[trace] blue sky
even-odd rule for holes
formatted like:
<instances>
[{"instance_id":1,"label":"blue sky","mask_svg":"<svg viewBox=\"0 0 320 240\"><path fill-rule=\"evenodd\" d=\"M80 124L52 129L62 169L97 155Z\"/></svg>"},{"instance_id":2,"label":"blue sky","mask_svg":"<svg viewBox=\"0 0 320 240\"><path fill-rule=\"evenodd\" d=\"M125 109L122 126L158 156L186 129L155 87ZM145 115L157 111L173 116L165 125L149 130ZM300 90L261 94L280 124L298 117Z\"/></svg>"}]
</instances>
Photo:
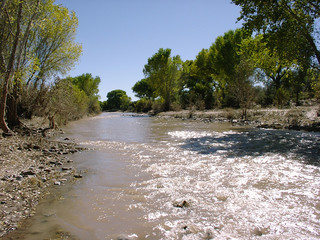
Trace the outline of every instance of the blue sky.
<instances>
[{"instance_id":1,"label":"blue sky","mask_svg":"<svg viewBox=\"0 0 320 240\"><path fill-rule=\"evenodd\" d=\"M56 4L61 4L76 13L79 20L76 41L83 45L83 53L80 60L68 75L73 77L86 73L101 77L99 92L102 101L106 100L107 93L116 89L125 90L129 96L135 100L134 94L131 89L136 82L144 78L143 69L148 59L161 48L171 48L172 56L180 55L183 60L193 60L202 48L209 48L216 38L228 31L241 27L241 23L237 23L237 18L240 14L240 8L231 3L231 0L90 0L56 0Z\"/></svg>"}]
</instances>

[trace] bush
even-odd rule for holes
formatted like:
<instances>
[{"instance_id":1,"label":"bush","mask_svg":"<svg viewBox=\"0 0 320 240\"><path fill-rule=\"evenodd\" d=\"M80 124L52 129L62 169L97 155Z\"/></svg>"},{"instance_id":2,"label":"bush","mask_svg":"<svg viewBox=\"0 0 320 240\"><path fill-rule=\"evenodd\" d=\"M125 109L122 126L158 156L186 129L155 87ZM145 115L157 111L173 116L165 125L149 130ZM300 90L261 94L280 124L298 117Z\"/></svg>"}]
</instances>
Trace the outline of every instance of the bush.
<instances>
[{"instance_id":1,"label":"bush","mask_svg":"<svg viewBox=\"0 0 320 240\"><path fill-rule=\"evenodd\" d=\"M136 112L144 112L144 113L148 112L152 110L152 101L148 99L143 98L139 100L135 103L134 107Z\"/></svg>"},{"instance_id":2,"label":"bush","mask_svg":"<svg viewBox=\"0 0 320 240\"><path fill-rule=\"evenodd\" d=\"M162 99L157 99L159 100L154 101L152 105L152 110L154 114L156 114L164 111L165 108L164 103Z\"/></svg>"}]
</instances>

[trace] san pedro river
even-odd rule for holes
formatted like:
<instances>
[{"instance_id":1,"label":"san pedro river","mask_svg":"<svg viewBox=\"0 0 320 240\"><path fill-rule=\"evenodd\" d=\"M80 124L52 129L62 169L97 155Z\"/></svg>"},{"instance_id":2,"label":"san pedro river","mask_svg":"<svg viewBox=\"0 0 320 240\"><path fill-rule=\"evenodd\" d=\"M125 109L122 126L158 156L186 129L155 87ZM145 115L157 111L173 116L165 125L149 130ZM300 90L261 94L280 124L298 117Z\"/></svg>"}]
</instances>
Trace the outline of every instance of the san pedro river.
<instances>
[{"instance_id":1,"label":"san pedro river","mask_svg":"<svg viewBox=\"0 0 320 240\"><path fill-rule=\"evenodd\" d=\"M73 184L58 187L61 195L41 204L26 239L47 239L51 229L60 228L68 232L76 239L206 239L320 239L320 133L259 129L232 126L228 123L205 123L197 121L141 117L117 113L105 113L99 116L82 120L69 124L63 137L74 139L91 150L70 156L77 168L83 171L84 177Z\"/></svg>"}]
</instances>

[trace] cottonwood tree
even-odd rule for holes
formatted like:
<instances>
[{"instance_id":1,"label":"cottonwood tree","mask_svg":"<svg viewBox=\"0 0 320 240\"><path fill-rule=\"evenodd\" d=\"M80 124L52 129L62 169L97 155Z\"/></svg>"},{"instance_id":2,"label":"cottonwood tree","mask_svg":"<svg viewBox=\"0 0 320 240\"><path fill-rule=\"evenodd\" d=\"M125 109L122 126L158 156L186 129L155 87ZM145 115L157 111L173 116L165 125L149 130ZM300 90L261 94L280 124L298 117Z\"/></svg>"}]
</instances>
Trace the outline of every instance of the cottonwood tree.
<instances>
[{"instance_id":1,"label":"cottonwood tree","mask_svg":"<svg viewBox=\"0 0 320 240\"><path fill-rule=\"evenodd\" d=\"M75 35L78 24L78 20L74 12L69 12L68 9L58 5L54 5L52 1L48 1L44 8L41 16L42 22L35 28L30 41L29 49L32 61L26 60L25 65L30 66L31 70L27 76L25 82L26 92L30 89L38 89L38 93L34 97L29 104L34 109L41 108L46 90L46 85L52 76L58 74L66 74L74 65L78 60L82 51L81 45L75 42Z\"/></svg>"},{"instance_id":2,"label":"cottonwood tree","mask_svg":"<svg viewBox=\"0 0 320 240\"><path fill-rule=\"evenodd\" d=\"M243 39L247 38L248 34L245 30L239 29L226 32L223 36L219 36L211 46L209 50L209 55L208 59L211 70L211 75L213 82L217 98L218 105L224 107L228 106L232 106L233 95L228 94L228 89L230 85L231 85L235 78L236 70L237 65L240 63L240 54L239 56L240 45Z\"/></svg>"},{"instance_id":3,"label":"cottonwood tree","mask_svg":"<svg viewBox=\"0 0 320 240\"><path fill-rule=\"evenodd\" d=\"M135 96L141 98L145 98L150 100L150 99L154 98L153 95L154 90L152 88L150 80L145 78L135 83L135 84L132 88L133 92L135 92Z\"/></svg>"},{"instance_id":4,"label":"cottonwood tree","mask_svg":"<svg viewBox=\"0 0 320 240\"><path fill-rule=\"evenodd\" d=\"M310 53L315 59L315 61L319 66L320 62L320 48L319 44L320 34L320 26L318 22L320 15L320 4L319 0L279 0L267 1L245 0L232 0L232 2L241 7L241 14L238 19L244 21L244 26L245 28L255 32L267 34L268 38L268 43L278 51L282 56L287 58L299 56L299 59L310 58Z\"/></svg>"},{"instance_id":5,"label":"cottonwood tree","mask_svg":"<svg viewBox=\"0 0 320 240\"><path fill-rule=\"evenodd\" d=\"M107 105L105 110L123 110L123 111L127 110L131 102L131 98L127 96L126 92L123 90L118 89L107 93Z\"/></svg>"},{"instance_id":6,"label":"cottonwood tree","mask_svg":"<svg viewBox=\"0 0 320 240\"><path fill-rule=\"evenodd\" d=\"M161 97L164 101L164 110L169 110L171 106L172 101L176 96L178 92L178 86L177 82L180 76L180 71L182 64L182 62L179 55L171 57L171 49L166 49L160 48L153 56L148 59L148 63L144 67L143 71L145 76L151 83L151 85L154 90L154 95L157 97Z\"/></svg>"},{"instance_id":7,"label":"cottonwood tree","mask_svg":"<svg viewBox=\"0 0 320 240\"><path fill-rule=\"evenodd\" d=\"M10 130L5 121L5 114L7 98L9 85L11 81L14 71L14 66L16 58L19 42L21 38L21 29L23 13L24 1L11 1L8 3L4 1L1 7L1 29L0 52L0 75L3 79L2 83L3 85L1 94L0 111L0 126L2 130L7 134Z\"/></svg>"},{"instance_id":8,"label":"cottonwood tree","mask_svg":"<svg viewBox=\"0 0 320 240\"><path fill-rule=\"evenodd\" d=\"M298 67L298 61L292 59L291 61L286 58L282 58L276 50L269 47L267 42L264 38L264 35L260 34L252 38L248 38L241 42L241 46L240 53L247 56L247 58L251 60L253 66L255 67L257 75L261 81L269 87L269 88L274 89L274 94L273 99L275 103L282 106L285 96L287 90L284 88L284 84L291 72Z\"/></svg>"},{"instance_id":9,"label":"cottonwood tree","mask_svg":"<svg viewBox=\"0 0 320 240\"><path fill-rule=\"evenodd\" d=\"M88 108L89 113L96 113L100 112L100 107L99 100L100 96L98 95L99 91L99 85L101 81L100 77L99 76L93 77L91 73L87 73L76 77L70 78L73 85L77 86L80 90L84 91L88 98L89 99Z\"/></svg>"},{"instance_id":10,"label":"cottonwood tree","mask_svg":"<svg viewBox=\"0 0 320 240\"><path fill-rule=\"evenodd\" d=\"M53 74L62 73L66 73L78 59L81 53L81 46L74 42L77 19L74 13L69 13L68 9L55 5L53 0L42 1L26 0L14 0L10 1L3 1L1 6L0 17L1 38L0 43L0 75L3 80L3 84L0 109L0 125L4 132L10 132L5 120L5 112L7 108L7 120L9 125L13 126L19 123L17 113L17 100L22 95L21 91L31 91L33 96L32 101L27 102L29 109L35 109L40 108L43 101L43 94L47 92L46 82Z\"/></svg>"},{"instance_id":11,"label":"cottonwood tree","mask_svg":"<svg viewBox=\"0 0 320 240\"><path fill-rule=\"evenodd\" d=\"M202 49L198 54L195 59L192 63L190 67L190 75L185 87L189 89L189 98L190 104L195 105L199 109L208 109L212 108L214 102L213 95L213 83L211 73L211 68L210 64L208 60L209 56L209 52L208 49Z\"/></svg>"}]
</instances>

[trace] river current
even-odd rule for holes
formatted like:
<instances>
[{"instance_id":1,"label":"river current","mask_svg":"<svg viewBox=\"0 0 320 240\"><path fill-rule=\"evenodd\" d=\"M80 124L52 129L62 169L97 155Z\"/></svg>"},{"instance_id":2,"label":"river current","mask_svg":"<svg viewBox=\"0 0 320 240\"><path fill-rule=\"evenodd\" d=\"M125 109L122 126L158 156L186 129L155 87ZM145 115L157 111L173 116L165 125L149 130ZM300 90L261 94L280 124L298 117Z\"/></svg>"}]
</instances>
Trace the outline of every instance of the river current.
<instances>
[{"instance_id":1,"label":"river current","mask_svg":"<svg viewBox=\"0 0 320 240\"><path fill-rule=\"evenodd\" d=\"M98 116L71 123L65 128L66 136L91 149L70 156L78 169L83 171L84 178L75 183L60 187L61 197L41 203L29 234L25 234L27 239L45 239L52 228L57 227L66 230L76 239L84 240L91 239L212 239L320 239L320 134L311 132L259 129L232 126L228 123L205 123L199 121L151 118L118 113L104 113Z\"/></svg>"}]
</instances>

